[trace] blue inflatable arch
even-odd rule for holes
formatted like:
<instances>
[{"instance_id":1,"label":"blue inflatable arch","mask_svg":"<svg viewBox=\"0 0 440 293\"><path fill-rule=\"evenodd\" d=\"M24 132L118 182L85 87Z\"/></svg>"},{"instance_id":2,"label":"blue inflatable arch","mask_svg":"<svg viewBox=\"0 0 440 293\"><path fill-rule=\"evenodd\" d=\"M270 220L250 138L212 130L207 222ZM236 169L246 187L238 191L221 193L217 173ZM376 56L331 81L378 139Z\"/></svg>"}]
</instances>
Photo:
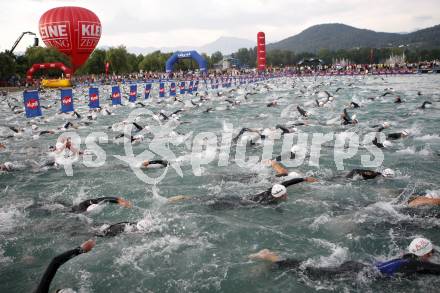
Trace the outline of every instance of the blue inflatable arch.
<instances>
[{"instance_id":1,"label":"blue inflatable arch","mask_svg":"<svg viewBox=\"0 0 440 293\"><path fill-rule=\"evenodd\" d=\"M173 67L176 62L181 59L191 59L195 60L198 64L201 72L206 72L207 70L207 65L206 61L198 52L194 51L177 51L167 60L166 65L166 72L169 73L173 71Z\"/></svg>"}]
</instances>

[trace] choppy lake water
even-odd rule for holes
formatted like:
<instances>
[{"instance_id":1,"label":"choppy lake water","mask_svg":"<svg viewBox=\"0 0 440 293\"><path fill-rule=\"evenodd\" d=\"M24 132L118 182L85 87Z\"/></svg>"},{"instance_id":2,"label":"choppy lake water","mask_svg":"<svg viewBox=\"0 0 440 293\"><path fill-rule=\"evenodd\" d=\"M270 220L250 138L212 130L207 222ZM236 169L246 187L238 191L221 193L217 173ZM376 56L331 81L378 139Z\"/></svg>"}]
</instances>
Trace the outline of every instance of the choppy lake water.
<instances>
[{"instance_id":1,"label":"choppy lake water","mask_svg":"<svg viewBox=\"0 0 440 293\"><path fill-rule=\"evenodd\" d=\"M117 134L108 127L127 118L133 107L112 108L113 116L101 116L88 127L81 127L76 131L83 139L93 131L106 132L110 143L100 145L107 154L105 166L90 169L79 162L73 166L73 177L67 177L63 169L43 169L34 167L46 159L48 146L54 145L60 133L33 138L29 132L20 137L6 138L8 130L3 126L0 133L7 149L0 151L0 162L10 161L21 168L17 171L0 174L0 292L32 292L51 258L88 240L101 225L125 221L145 220L147 227L143 232L127 232L113 238L98 238L96 247L90 253L79 256L63 265L56 275L51 288L73 288L79 292L312 292L316 291L411 292L435 292L440 285L438 277L424 276L408 279L370 279L364 276L355 276L351 279L315 279L293 272L268 270L264 263L248 260L246 256L263 248L274 250L285 256L295 257L315 266L333 266L349 259L368 263L400 256L414 236L423 236L440 245L438 209L409 210L401 204L415 192L429 192L439 194L440 124L440 75L418 76L284 78L243 86L221 97L209 89L210 100L197 107L191 105L188 99L199 100L194 96L183 96L184 104L167 100L159 104L155 98L144 103L155 113L162 109L167 113L183 108L180 120L190 122L176 127L181 144L171 147L181 162L182 178L172 167L156 186L146 184L137 178L127 164L113 156L125 154L124 145L111 142ZM288 188L289 199L278 206L214 210L199 202L189 201L171 205L165 199L175 195L224 197L257 193L280 181L264 163L248 168L240 167L234 160L234 146L227 166L218 166L218 157L201 168L201 176L195 176L190 159L192 137L203 132L213 132L220 139L229 122L237 132L241 127L272 127L294 121L303 121L296 110L296 104L312 113L307 126L299 126L298 131L311 134L318 133L353 131L361 137L372 131L371 126L388 120L392 125L385 133L407 130L411 133L407 139L395 141L391 148L383 150L385 162L376 169L391 168L396 171L396 178L361 181L334 179L361 165L361 155L369 154L362 147L353 158L345 161L345 171L338 171L335 166L333 142L322 147L319 167L310 166L308 157L300 167L289 170L320 179L318 183L294 185ZM102 196L118 196L130 200L134 207L129 209L108 205L98 214L72 214L63 211L63 206ZM45 119L33 119L41 130L60 127L68 120L78 123L74 118L55 114L56 109L43 110ZM24 127L28 121L22 114L13 115L3 100L0 115L0 124ZM355 126L341 126L338 117L352 99L361 105L360 109L348 109L349 113L356 114L360 123ZM87 88L75 89L76 106L84 118L87 112ZM335 101L319 109L315 103L316 91L327 90L335 95ZM60 98L55 90L42 95L42 104L47 105ZM247 155L261 156L263 147L259 145L247 149ZM241 104L228 109L229 103L224 101L227 96L240 100ZM137 154L146 149L149 139L133 147ZM434 107L424 110L416 109L426 100L432 102ZM150 176L161 176L163 169L143 171ZM102 97L109 87L101 87L101 105L110 103ZM266 103L280 97L277 107L266 107ZM281 153L281 143L275 141L274 156ZM405 102L397 105L393 102L397 94ZM139 121L142 125L155 123L149 119ZM22 100L21 93L11 93L12 97ZM380 98L387 88L392 94ZM257 92L244 99L245 92ZM182 137L192 131L185 142ZM210 107L214 110L208 113L203 112Z\"/></svg>"}]
</instances>

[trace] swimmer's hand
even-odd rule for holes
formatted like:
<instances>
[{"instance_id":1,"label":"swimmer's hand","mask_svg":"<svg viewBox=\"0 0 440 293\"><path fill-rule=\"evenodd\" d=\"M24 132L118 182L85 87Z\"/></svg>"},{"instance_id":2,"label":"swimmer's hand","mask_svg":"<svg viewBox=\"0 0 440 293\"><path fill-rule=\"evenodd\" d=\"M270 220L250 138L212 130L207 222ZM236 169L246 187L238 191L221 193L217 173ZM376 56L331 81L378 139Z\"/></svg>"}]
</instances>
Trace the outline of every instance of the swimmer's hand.
<instances>
[{"instance_id":1,"label":"swimmer's hand","mask_svg":"<svg viewBox=\"0 0 440 293\"><path fill-rule=\"evenodd\" d=\"M252 254L248 256L251 259L257 259L264 260L272 262L276 262L280 260L280 257L275 253L267 249L264 249L256 253Z\"/></svg>"},{"instance_id":2,"label":"swimmer's hand","mask_svg":"<svg viewBox=\"0 0 440 293\"><path fill-rule=\"evenodd\" d=\"M303 180L306 182L311 183L318 182L318 179L311 177L307 177Z\"/></svg>"},{"instance_id":3,"label":"swimmer's hand","mask_svg":"<svg viewBox=\"0 0 440 293\"><path fill-rule=\"evenodd\" d=\"M419 196L409 202L408 201L408 206L411 207L418 207L424 205L440 205L440 199L434 198L430 198L423 196Z\"/></svg>"},{"instance_id":4,"label":"swimmer's hand","mask_svg":"<svg viewBox=\"0 0 440 293\"><path fill-rule=\"evenodd\" d=\"M96 245L96 241L91 239L85 242L80 246L84 253L86 253L92 250L92 248Z\"/></svg>"},{"instance_id":5,"label":"swimmer's hand","mask_svg":"<svg viewBox=\"0 0 440 293\"><path fill-rule=\"evenodd\" d=\"M117 203L121 206L127 208L131 208L132 206L132 204L128 201L122 198L118 198Z\"/></svg>"},{"instance_id":6,"label":"swimmer's hand","mask_svg":"<svg viewBox=\"0 0 440 293\"><path fill-rule=\"evenodd\" d=\"M167 200L168 203L174 203L185 200L190 199L190 196L181 195L177 195L172 197Z\"/></svg>"}]
</instances>

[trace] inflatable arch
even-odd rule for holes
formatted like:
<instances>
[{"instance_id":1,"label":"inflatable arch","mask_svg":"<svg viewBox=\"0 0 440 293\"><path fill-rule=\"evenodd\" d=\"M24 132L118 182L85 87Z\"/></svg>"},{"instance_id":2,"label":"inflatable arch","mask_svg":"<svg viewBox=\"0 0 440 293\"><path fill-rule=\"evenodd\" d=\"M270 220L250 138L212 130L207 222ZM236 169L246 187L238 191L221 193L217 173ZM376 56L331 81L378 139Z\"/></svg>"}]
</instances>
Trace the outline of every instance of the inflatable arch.
<instances>
[{"instance_id":1,"label":"inflatable arch","mask_svg":"<svg viewBox=\"0 0 440 293\"><path fill-rule=\"evenodd\" d=\"M167 60L166 65L166 72L169 73L173 71L173 67L176 62L181 59L191 59L195 60L198 64L201 72L206 72L207 70L207 64L205 60L198 52L194 51L177 51Z\"/></svg>"},{"instance_id":2,"label":"inflatable arch","mask_svg":"<svg viewBox=\"0 0 440 293\"><path fill-rule=\"evenodd\" d=\"M32 66L27 72L26 76L28 80L32 80L33 74L38 71L44 69L59 69L63 71L66 76L66 78L70 78L72 71L71 69L60 62L55 62L53 63L49 63L33 64Z\"/></svg>"}]
</instances>

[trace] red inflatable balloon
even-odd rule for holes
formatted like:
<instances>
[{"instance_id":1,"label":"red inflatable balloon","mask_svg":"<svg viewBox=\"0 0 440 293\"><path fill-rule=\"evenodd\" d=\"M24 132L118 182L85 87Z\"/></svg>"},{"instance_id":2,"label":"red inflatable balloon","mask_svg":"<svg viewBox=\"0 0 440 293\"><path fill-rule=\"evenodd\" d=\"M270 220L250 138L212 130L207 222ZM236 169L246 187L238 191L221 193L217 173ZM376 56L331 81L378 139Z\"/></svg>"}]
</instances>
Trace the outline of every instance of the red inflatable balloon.
<instances>
[{"instance_id":1,"label":"red inflatable balloon","mask_svg":"<svg viewBox=\"0 0 440 293\"><path fill-rule=\"evenodd\" d=\"M64 53L70 57L74 71L84 64L98 43L101 35L101 24L99 18L91 11L87 9L79 7L59 7L46 11L41 17L39 23L39 29L42 40L48 46L57 48L60 52Z\"/></svg>"}]
</instances>

